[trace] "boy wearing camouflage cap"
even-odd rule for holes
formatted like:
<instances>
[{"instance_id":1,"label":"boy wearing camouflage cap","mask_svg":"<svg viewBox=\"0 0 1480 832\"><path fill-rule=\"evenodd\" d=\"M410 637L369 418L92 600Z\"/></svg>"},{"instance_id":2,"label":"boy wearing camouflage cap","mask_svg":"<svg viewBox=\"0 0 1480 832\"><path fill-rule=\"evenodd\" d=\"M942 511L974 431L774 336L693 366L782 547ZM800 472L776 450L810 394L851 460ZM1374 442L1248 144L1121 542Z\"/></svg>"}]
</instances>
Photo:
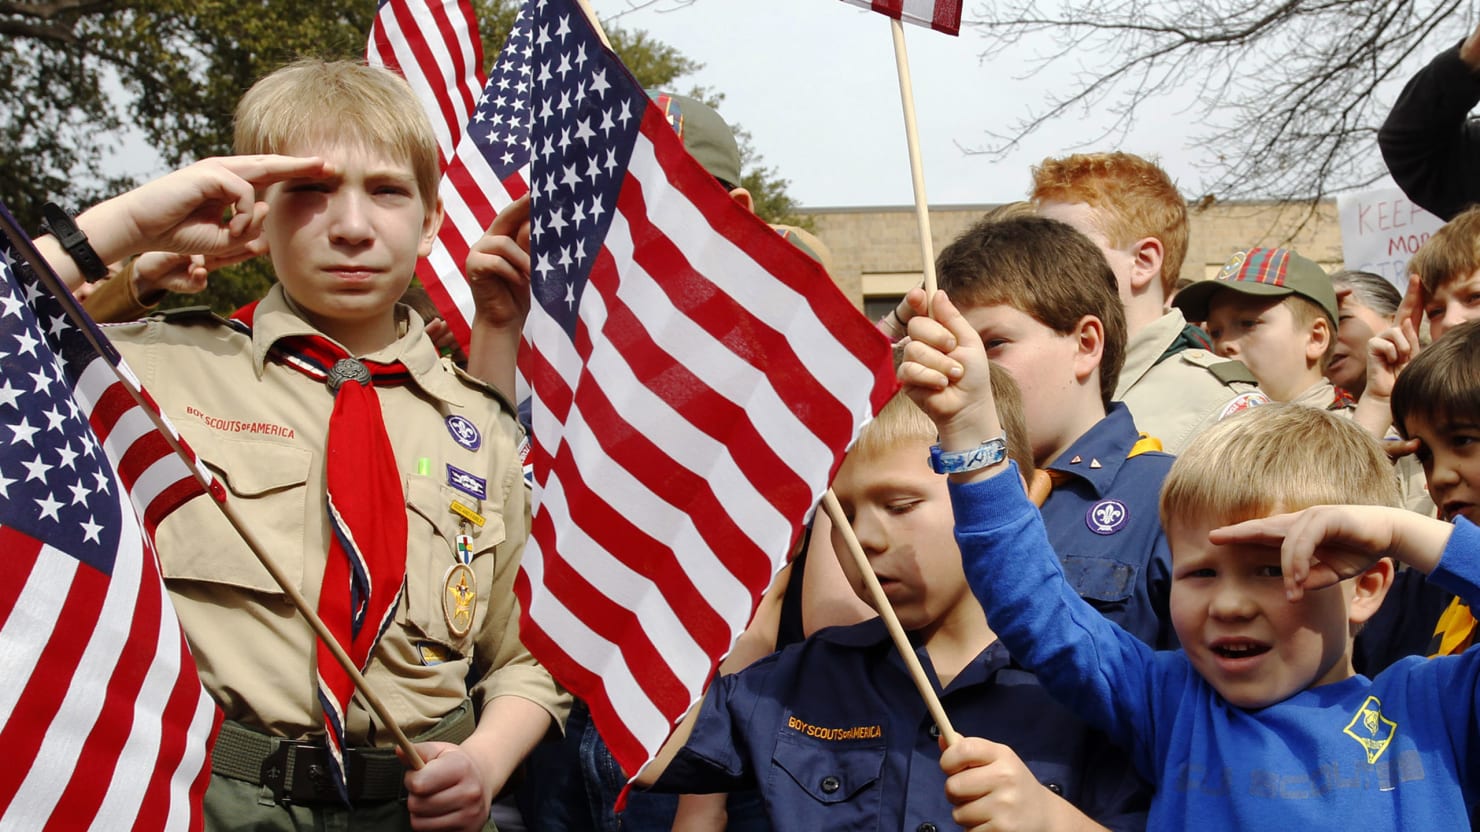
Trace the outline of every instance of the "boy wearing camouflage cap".
<instances>
[{"instance_id":1,"label":"boy wearing camouflage cap","mask_svg":"<svg viewBox=\"0 0 1480 832\"><path fill-rule=\"evenodd\" d=\"M1349 395L1339 393L1323 374L1335 345L1337 299L1329 278L1318 264L1288 249L1253 248L1233 254L1215 279L1196 284L1180 292L1173 303L1191 318L1205 321L1219 355L1240 360L1256 375L1261 389L1274 401L1291 402L1349 413L1353 403Z\"/></svg>"}]
</instances>

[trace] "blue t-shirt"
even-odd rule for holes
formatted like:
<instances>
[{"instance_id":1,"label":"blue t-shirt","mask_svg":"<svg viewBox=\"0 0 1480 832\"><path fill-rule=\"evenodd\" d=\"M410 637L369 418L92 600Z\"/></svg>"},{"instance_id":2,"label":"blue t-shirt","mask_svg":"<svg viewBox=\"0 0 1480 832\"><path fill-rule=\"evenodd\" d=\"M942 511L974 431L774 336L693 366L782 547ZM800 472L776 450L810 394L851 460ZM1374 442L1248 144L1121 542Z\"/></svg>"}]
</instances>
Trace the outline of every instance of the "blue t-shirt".
<instances>
[{"instance_id":1,"label":"blue t-shirt","mask_svg":"<svg viewBox=\"0 0 1480 832\"><path fill-rule=\"evenodd\" d=\"M1047 542L1037 513L1024 499L1014 477L1002 476L951 489L966 574L1001 639L1054 695L1129 751L1137 769L1155 786L1149 829L1464 829L1480 783L1478 728L1480 650L1442 659L1405 658L1372 679L1360 676L1303 691L1257 711L1233 707L1194 671L1182 650L1157 652L1097 614L1073 592ZM1461 520L1432 579L1465 598L1480 600L1480 530Z\"/></svg>"},{"instance_id":2,"label":"blue t-shirt","mask_svg":"<svg viewBox=\"0 0 1480 832\"><path fill-rule=\"evenodd\" d=\"M1160 487L1175 457L1155 450L1127 458L1140 436L1128 408L1115 402L1104 417L1045 468L1072 476L1056 485L1041 509L1049 540L1075 590L1100 612L1152 646L1160 648L1177 646L1166 609L1170 584L1170 553L1158 514Z\"/></svg>"},{"instance_id":3,"label":"blue t-shirt","mask_svg":"<svg viewBox=\"0 0 1480 832\"><path fill-rule=\"evenodd\" d=\"M850 626L825 629L733 675L718 678L710 688L690 738L654 787L664 791L711 792L758 787L775 830L890 829L955 828L945 791L936 729L901 657L878 619ZM1041 782L1111 829L1143 830L1148 792L1121 752L1048 696L1032 675L1015 665L999 642L986 648L941 691L925 650L916 649L957 732L1010 745Z\"/></svg>"}]
</instances>

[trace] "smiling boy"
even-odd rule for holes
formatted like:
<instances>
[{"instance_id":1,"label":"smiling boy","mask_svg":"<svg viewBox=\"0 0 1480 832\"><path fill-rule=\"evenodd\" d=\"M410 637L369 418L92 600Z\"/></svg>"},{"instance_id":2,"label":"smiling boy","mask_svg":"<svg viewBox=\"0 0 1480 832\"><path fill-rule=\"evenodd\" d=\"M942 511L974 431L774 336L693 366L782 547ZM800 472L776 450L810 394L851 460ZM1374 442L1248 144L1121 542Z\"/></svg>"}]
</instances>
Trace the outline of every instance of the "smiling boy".
<instances>
[{"instance_id":1,"label":"smiling boy","mask_svg":"<svg viewBox=\"0 0 1480 832\"><path fill-rule=\"evenodd\" d=\"M1369 681L1351 670L1352 635L1379 606L1392 579L1391 553L1473 600L1480 597L1480 535L1465 521L1448 543L1419 516L1399 510L1390 467L1378 444L1351 421L1314 408L1271 404L1219 423L1190 444L1167 478L1161 504L1173 551L1172 615L1183 649L1156 653L1094 613L1071 591L1035 517L999 464L952 474L951 489L966 574L1001 638L1052 693L1129 751L1138 770L1156 786L1149 829L1375 828L1463 828L1480 776L1472 761L1480 707L1480 652L1439 660L1405 659ZM971 325L943 298L936 300L937 320L915 317L901 382L937 423L942 450L971 449L998 432L984 350ZM975 743L963 740L955 800L970 807ZM1257 519L1333 501L1365 506Z\"/></svg>"},{"instance_id":2,"label":"smiling boy","mask_svg":"<svg viewBox=\"0 0 1480 832\"><path fill-rule=\"evenodd\" d=\"M406 828L484 829L496 794L534 743L562 718L568 699L520 644L513 584L527 530L527 502L516 446L520 433L512 408L492 389L440 359L419 318L397 303L441 222L436 144L420 105L403 80L387 71L347 62L303 61L280 69L255 84L238 106L236 144L243 153L314 155L306 161L273 154L204 161L96 207L77 219L105 262L147 248L218 253L262 234L280 282L230 323L208 315L178 314L110 330L111 338L185 438L226 487L228 501L349 651L428 764L408 773L391 750L389 734L334 676L337 667L210 497L198 496L162 521L156 535L161 571L196 659L201 681L225 712L203 810L209 829ZM475 352L499 323L487 317L491 287L476 287ZM43 239L43 250L71 283L80 278L54 240ZM226 205L236 214L226 229L220 219Z\"/></svg>"}]
</instances>

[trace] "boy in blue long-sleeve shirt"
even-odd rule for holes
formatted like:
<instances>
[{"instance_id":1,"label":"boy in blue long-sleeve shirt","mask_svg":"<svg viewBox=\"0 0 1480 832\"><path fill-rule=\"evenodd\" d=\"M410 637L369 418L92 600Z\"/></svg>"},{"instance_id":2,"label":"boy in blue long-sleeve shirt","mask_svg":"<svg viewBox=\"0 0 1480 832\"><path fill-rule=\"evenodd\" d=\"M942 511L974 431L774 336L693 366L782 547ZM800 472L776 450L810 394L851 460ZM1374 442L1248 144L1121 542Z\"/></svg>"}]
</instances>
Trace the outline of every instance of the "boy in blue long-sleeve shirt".
<instances>
[{"instance_id":1,"label":"boy in blue long-sleeve shirt","mask_svg":"<svg viewBox=\"0 0 1480 832\"><path fill-rule=\"evenodd\" d=\"M1148 829L1349 828L1464 828L1480 787L1480 770L1469 763L1480 751L1480 652L1435 660L1405 659L1370 680L1351 668L1352 635L1379 606L1393 576L1391 554L1464 597L1480 601L1480 533L1465 520L1451 527L1399 510L1390 468L1379 448L1349 422L1312 409L1272 404L1213 427L1186 449L1168 477L1160 506L1172 549L1171 618L1183 649L1157 653L1098 615L1071 590L1031 508L1017 496L1013 477L995 477L1010 466L998 464L951 475L957 534L967 576L1002 641L1053 695L1128 750L1138 771L1156 786ZM986 354L974 329L941 297L933 319L916 317L901 378L910 394L936 420L942 452L969 450L1000 433L988 381ZM992 783L974 765L985 756L973 740L963 740L942 756L957 821L968 826L990 821ZM1336 502L1364 505L1360 508L1306 508Z\"/></svg>"}]
</instances>

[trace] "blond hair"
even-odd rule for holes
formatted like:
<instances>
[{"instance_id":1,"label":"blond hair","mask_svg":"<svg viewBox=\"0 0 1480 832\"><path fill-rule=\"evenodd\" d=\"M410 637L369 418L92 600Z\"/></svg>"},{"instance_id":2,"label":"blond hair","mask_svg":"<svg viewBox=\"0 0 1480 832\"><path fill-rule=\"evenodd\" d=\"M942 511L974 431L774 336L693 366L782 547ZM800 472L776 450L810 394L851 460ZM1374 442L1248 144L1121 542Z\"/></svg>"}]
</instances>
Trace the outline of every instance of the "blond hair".
<instances>
[{"instance_id":1,"label":"blond hair","mask_svg":"<svg viewBox=\"0 0 1480 832\"><path fill-rule=\"evenodd\" d=\"M904 392L895 394L861 432L849 456L873 458L882 455L902 442L935 442L938 430L930 419ZM1035 468L1028 435L1020 390L1010 373L993 363L990 367L990 381L1000 421L1007 438L1009 459L1017 463L1024 478L1031 478Z\"/></svg>"},{"instance_id":2,"label":"blond hair","mask_svg":"<svg viewBox=\"0 0 1480 832\"><path fill-rule=\"evenodd\" d=\"M1174 463L1163 484L1159 512L1164 528L1175 520L1193 518L1220 525L1323 504L1343 504L1399 506L1399 491L1392 467L1377 441L1350 419L1308 406L1287 403L1263 405L1219 422L1194 439Z\"/></svg>"},{"instance_id":3,"label":"blond hair","mask_svg":"<svg viewBox=\"0 0 1480 832\"><path fill-rule=\"evenodd\" d=\"M1161 281L1163 291L1170 294L1186 256L1189 236L1186 202L1166 172L1153 162L1128 153L1113 152L1072 155L1046 159L1032 170L1033 182L1030 197L1037 206L1047 202L1083 203L1096 210L1101 231L1111 246L1120 249L1148 236L1162 242L1163 258Z\"/></svg>"},{"instance_id":4,"label":"blond hair","mask_svg":"<svg viewBox=\"0 0 1480 832\"><path fill-rule=\"evenodd\" d=\"M1426 292L1431 294L1448 282L1466 277L1480 269L1480 206L1475 206L1460 213L1444 225L1423 243L1410 261L1408 269L1410 274L1416 274Z\"/></svg>"},{"instance_id":5,"label":"blond hair","mask_svg":"<svg viewBox=\"0 0 1480 832\"><path fill-rule=\"evenodd\" d=\"M257 81L243 96L235 109L234 148L238 154L284 154L311 155L318 148L344 145L377 151L393 159L409 161L424 207L430 212L436 204L440 171L437 140L423 108L404 79L390 70L357 62L304 59L283 66Z\"/></svg>"}]
</instances>

